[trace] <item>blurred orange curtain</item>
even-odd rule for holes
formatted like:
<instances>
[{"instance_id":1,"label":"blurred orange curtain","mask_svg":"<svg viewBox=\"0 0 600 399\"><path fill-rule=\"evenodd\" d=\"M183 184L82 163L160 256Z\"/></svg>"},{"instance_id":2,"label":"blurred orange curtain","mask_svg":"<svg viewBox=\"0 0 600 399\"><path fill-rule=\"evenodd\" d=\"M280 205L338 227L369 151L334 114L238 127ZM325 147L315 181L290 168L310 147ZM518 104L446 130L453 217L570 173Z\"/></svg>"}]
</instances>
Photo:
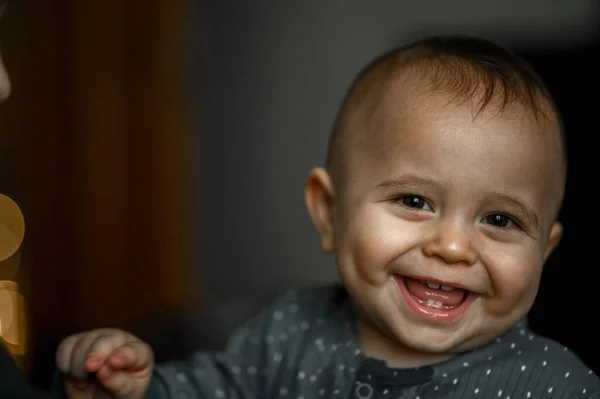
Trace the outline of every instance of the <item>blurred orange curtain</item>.
<instances>
[{"instance_id":1,"label":"blurred orange curtain","mask_svg":"<svg viewBox=\"0 0 600 399\"><path fill-rule=\"evenodd\" d=\"M26 235L22 249L23 263L27 270L25 294L31 368L47 371L53 345L67 333L103 326L114 326L133 330L156 320L157 316L182 309L189 304L191 274L188 237L188 150L184 102L186 78L185 62L190 6L186 0L26 0L11 2L7 17L23 23L13 23L15 31L24 37L9 39L15 52L8 64L11 71L15 70L13 107L19 107L20 127L17 197L26 219Z\"/></svg>"}]
</instances>

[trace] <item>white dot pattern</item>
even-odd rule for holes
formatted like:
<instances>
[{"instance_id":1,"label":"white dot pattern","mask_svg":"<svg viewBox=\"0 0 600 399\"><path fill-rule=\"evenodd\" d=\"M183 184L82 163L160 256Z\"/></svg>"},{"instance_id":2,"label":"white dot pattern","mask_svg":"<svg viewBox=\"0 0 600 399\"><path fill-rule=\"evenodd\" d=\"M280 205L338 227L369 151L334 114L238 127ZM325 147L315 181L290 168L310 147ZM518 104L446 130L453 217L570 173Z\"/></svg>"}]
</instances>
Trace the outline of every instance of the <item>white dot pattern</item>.
<instances>
[{"instance_id":1,"label":"white dot pattern","mask_svg":"<svg viewBox=\"0 0 600 399\"><path fill-rule=\"evenodd\" d=\"M240 330L232 337L229 348L221 354L197 354L183 367L167 364L155 367L165 385L170 397L181 399L212 398L239 398L238 392L244 397L326 398L333 397L361 399L392 398L407 398L403 382L417 373L431 368L411 369L394 369L369 366L356 341L346 308L335 312L323 310L334 305L313 292L312 296L302 293L289 296L274 306L273 310ZM417 383L414 398L524 398L568 398L600 391L600 383L592 371L584 367L572 353L565 348L532 333L521 323L517 327L480 351L465 354L434 367L426 383ZM264 386L273 388L270 392L260 391Z\"/></svg>"}]
</instances>

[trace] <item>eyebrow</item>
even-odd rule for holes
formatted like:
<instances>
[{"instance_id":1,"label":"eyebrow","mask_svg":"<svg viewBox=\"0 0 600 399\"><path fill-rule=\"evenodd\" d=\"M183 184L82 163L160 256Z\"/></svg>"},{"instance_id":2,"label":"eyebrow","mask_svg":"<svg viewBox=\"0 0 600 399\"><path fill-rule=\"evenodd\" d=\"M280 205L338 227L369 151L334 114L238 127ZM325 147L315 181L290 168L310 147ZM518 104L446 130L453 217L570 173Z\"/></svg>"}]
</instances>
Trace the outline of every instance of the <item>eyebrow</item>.
<instances>
[{"instance_id":1,"label":"eyebrow","mask_svg":"<svg viewBox=\"0 0 600 399\"><path fill-rule=\"evenodd\" d=\"M417 185L440 186L440 183L432 179L416 176L417 175L406 174L394 179L385 180L376 186L380 189L389 189L400 188L413 185ZM489 196L496 200L509 203L520 210L524 214L535 229L537 229L539 225L539 218L535 212L525 204L525 202L516 197L498 192L494 192Z\"/></svg>"},{"instance_id":2,"label":"eyebrow","mask_svg":"<svg viewBox=\"0 0 600 399\"><path fill-rule=\"evenodd\" d=\"M520 209L522 213L524 213L531 223L536 230L539 224L539 220L537 214L522 201L519 198L512 196L500 193L494 192L491 197L501 201L510 203L514 206Z\"/></svg>"},{"instance_id":3,"label":"eyebrow","mask_svg":"<svg viewBox=\"0 0 600 399\"><path fill-rule=\"evenodd\" d=\"M409 185L422 185L437 186L440 184L435 181L431 179L409 174L405 174L397 178L385 180L376 186L379 188L383 189L394 188L398 188L403 187Z\"/></svg>"}]
</instances>

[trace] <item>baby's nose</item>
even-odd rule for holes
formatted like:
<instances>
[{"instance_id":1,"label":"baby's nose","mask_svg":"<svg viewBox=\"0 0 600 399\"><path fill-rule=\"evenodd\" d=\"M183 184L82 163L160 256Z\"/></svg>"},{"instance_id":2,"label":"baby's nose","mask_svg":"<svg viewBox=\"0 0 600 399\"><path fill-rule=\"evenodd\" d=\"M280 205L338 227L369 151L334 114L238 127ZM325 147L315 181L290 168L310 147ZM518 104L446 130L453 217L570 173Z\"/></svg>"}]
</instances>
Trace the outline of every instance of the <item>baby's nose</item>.
<instances>
[{"instance_id":1,"label":"baby's nose","mask_svg":"<svg viewBox=\"0 0 600 399\"><path fill-rule=\"evenodd\" d=\"M446 263L451 265L458 264L471 265L476 262L476 252L473 247L473 242L470 230L465 226L457 224L441 223L436 230L434 236L427 243L424 248L425 254L430 257L437 257L441 259Z\"/></svg>"}]
</instances>

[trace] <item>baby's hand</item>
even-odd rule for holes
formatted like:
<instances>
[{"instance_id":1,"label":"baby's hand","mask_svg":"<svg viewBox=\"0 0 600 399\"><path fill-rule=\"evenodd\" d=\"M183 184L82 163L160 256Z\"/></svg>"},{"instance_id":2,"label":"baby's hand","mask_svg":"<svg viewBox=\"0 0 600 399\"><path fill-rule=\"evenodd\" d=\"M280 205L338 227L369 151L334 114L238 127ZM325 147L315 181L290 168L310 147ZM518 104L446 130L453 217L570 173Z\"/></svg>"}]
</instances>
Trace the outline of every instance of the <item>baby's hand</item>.
<instances>
[{"instance_id":1,"label":"baby's hand","mask_svg":"<svg viewBox=\"0 0 600 399\"><path fill-rule=\"evenodd\" d=\"M60 343L56 356L57 365L61 372L65 374L65 390L69 399L141 399L147 390L150 382L153 366L153 356L151 348L144 342L127 332L115 329L99 329L70 336Z\"/></svg>"}]
</instances>

